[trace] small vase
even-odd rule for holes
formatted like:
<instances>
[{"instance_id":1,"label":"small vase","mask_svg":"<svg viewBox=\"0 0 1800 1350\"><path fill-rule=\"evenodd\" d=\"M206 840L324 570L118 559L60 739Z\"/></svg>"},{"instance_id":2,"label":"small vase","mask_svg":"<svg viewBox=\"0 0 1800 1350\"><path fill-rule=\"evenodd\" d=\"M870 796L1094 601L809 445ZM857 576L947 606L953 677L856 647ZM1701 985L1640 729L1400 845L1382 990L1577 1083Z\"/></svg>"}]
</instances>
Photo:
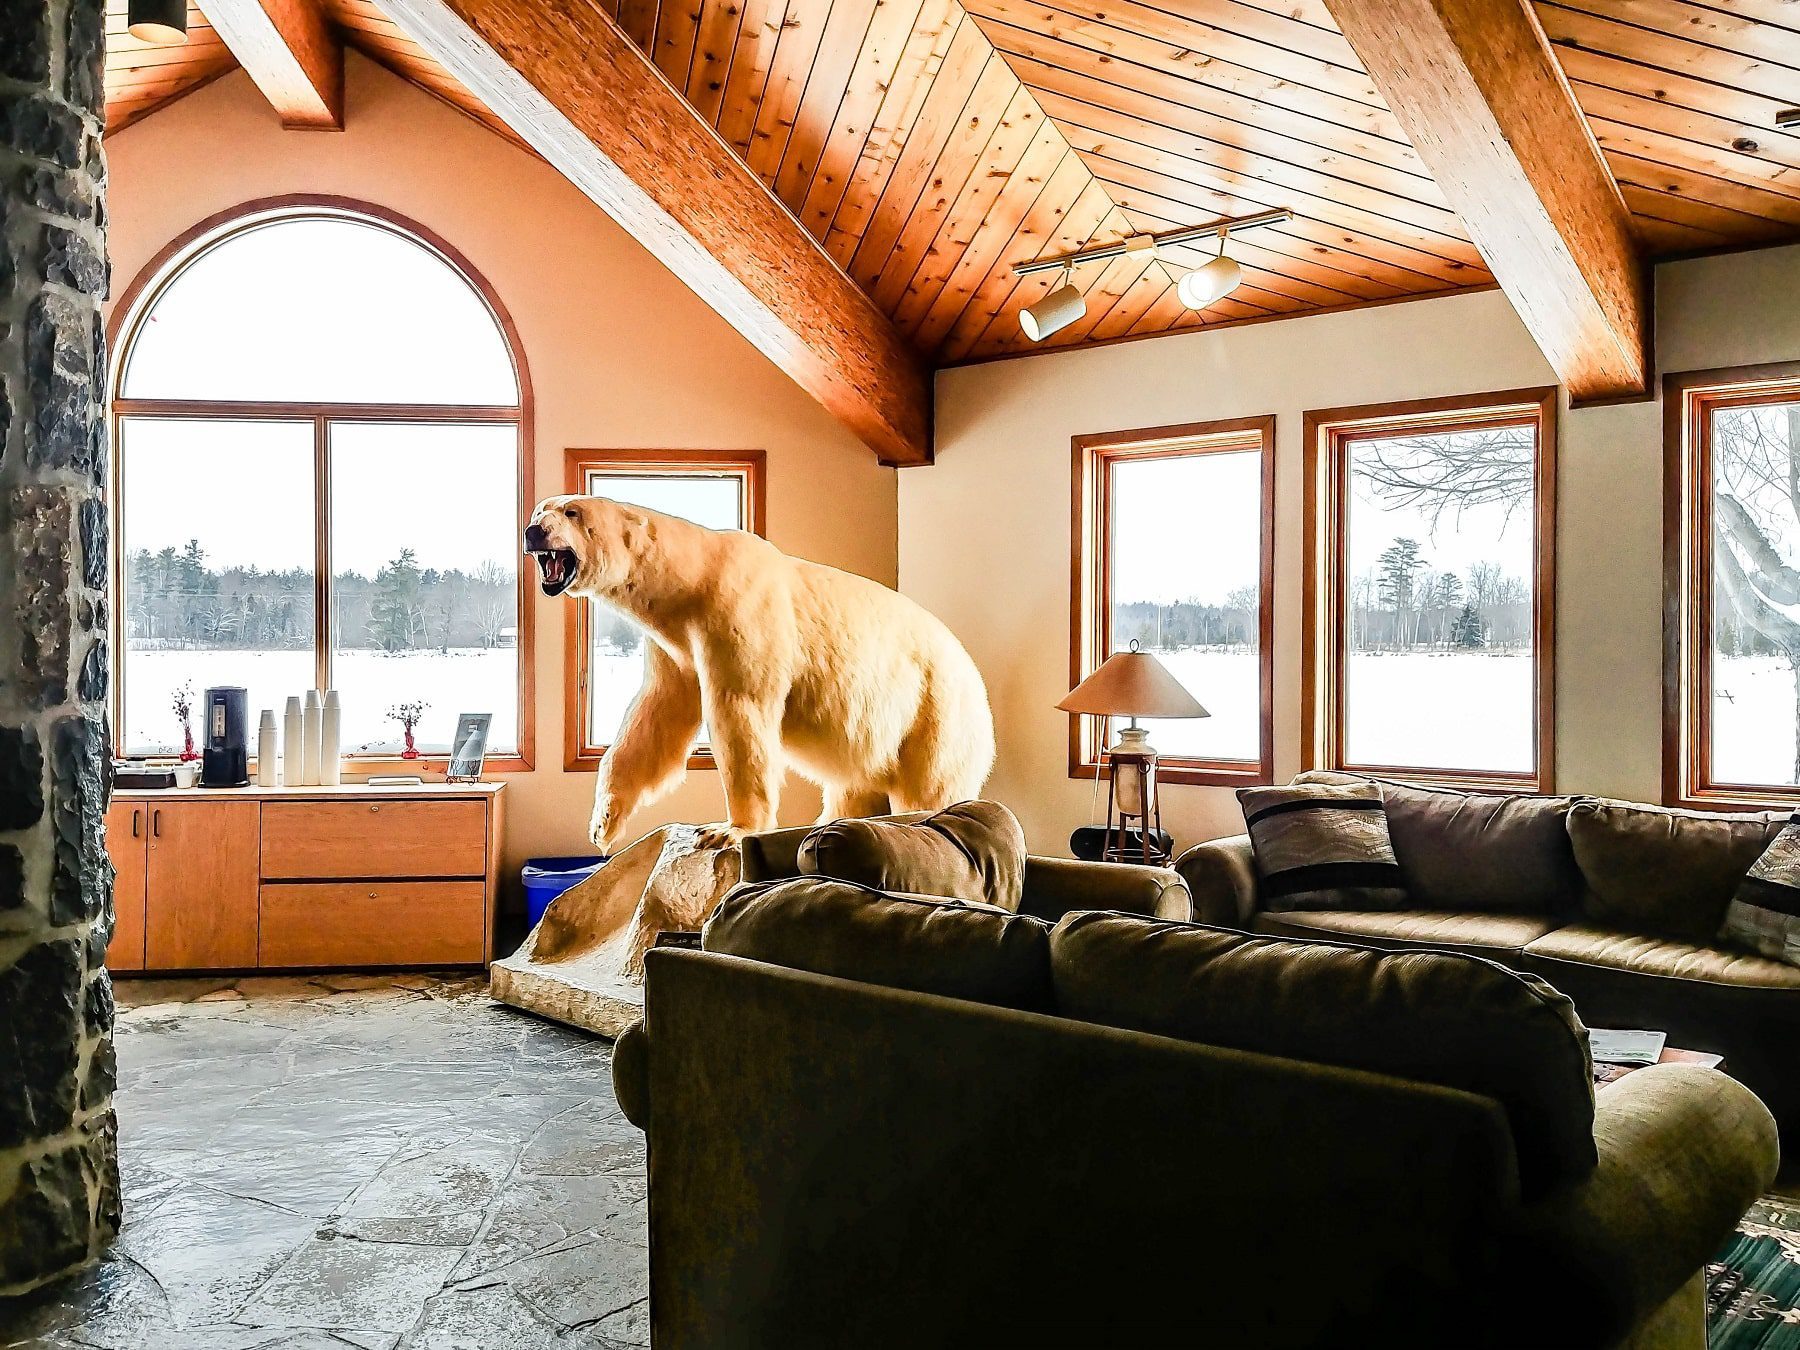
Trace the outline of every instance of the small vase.
<instances>
[{"instance_id":1,"label":"small vase","mask_svg":"<svg viewBox=\"0 0 1800 1350\"><path fill-rule=\"evenodd\" d=\"M404 729L404 736L405 746L400 757L404 760L415 760L421 757L416 747L413 728L408 724Z\"/></svg>"},{"instance_id":2,"label":"small vase","mask_svg":"<svg viewBox=\"0 0 1800 1350\"><path fill-rule=\"evenodd\" d=\"M190 724L184 722L183 730L184 738L184 747L179 757L180 762L187 763L197 760L201 757L196 750Z\"/></svg>"}]
</instances>

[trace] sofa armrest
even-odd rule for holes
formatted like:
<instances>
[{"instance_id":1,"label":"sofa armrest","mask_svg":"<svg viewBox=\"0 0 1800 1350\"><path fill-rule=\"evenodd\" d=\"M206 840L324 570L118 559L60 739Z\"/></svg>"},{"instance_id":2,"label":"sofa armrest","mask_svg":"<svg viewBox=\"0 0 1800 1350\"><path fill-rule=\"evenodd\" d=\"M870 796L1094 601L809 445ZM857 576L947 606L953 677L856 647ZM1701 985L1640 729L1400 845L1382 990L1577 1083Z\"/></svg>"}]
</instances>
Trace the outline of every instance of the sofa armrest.
<instances>
[{"instance_id":1,"label":"sofa armrest","mask_svg":"<svg viewBox=\"0 0 1800 1350\"><path fill-rule=\"evenodd\" d=\"M1697 1274L1776 1175L1780 1152L1774 1119L1754 1093L1720 1072L1691 1065L1662 1065L1638 1070L1597 1093L1595 1127L1599 1166L1578 1185L1538 1201L1523 1210L1513 1262L1522 1278L1563 1282L1571 1292L1564 1305L1594 1319L1591 1335L1601 1344L1625 1336Z\"/></svg>"},{"instance_id":2,"label":"sofa armrest","mask_svg":"<svg viewBox=\"0 0 1800 1350\"><path fill-rule=\"evenodd\" d=\"M1135 864L1081 861L1032 855L1027 858L1021 912L1053 923L1071 910L1117 910L1186 921L1190 916L1188 889L1180 877L1172 869Z\"/></svg>"},{"instance_id":3,"label":"sofa armrest","mask_svg":"<svg viewBox=\"0 0 1800 1350\"><path fill-rule=\"evenodd\" d=\"M1183 879L1192 898L1193 917L1197 922L1239 929L1247 928L1258 908L1257 879L1251 842L1247 834L1205 842L1190 849L1177 860L1175 867Z\"/></svg>"},{"instance_id":4,"label":"sofa armrest","mask_svg":"<svg viewBox=\"0 0 1800 1350\"><path fill-rule=\"evenodd\" d=\"M649 1090L649 1054L648 1039L644 1021L640 1018L628 1026L614 1041L612 1057L612 1079L615 1096L627 1120L641 1130L648 1131L650 1115Z\"/></svg>"}]
</instances>

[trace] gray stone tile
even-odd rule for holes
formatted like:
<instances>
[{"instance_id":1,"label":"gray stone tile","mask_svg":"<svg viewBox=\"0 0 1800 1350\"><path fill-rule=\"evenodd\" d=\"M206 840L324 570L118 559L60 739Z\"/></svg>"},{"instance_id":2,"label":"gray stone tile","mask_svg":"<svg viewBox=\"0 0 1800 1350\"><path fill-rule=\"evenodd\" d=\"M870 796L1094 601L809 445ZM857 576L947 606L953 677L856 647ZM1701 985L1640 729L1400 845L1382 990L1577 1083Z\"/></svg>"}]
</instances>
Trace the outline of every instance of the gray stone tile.
<instances>
[{"instance_id":1,"label":"gray stone tile","mask_svg":"<svg viewBox=\"0 0 1800 1350\"><path fill-rule=\"evenodd\" d=\"M410 975L120 982L121 1155L126 1216L124 1235L103 1263L21 1308L0 1310L0 1343L72 1350L446 1350L465 1346L488 1350L623 1350L648 1343L643 1137L616 1110L608 1044L491 1003L478 982Z\"/></svg>"},{"instance_id":2,"label":"gray stone tile","mask_svg":"<svg viewBox=\"0 0 1800 1350\"><path fill-rule=\"evenodd\" d=\"M323 1328L343 1327L399 1333L410 1328L423 1304L441 1288L459 1258L458 1248L335 1239L311 1239L266 1281L239 1313L238 1319L248 1325Z\"/></svg>"}]
</instances>

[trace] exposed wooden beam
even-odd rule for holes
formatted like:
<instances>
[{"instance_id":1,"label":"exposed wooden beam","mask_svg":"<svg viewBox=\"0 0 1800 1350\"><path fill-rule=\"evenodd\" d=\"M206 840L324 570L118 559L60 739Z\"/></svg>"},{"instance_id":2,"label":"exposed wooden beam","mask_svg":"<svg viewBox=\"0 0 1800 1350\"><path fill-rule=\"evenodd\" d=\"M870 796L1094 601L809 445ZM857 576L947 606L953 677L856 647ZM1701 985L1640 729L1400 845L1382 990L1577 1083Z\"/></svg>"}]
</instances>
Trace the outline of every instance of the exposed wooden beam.
<instances>
[{"instance_id":1,"label":"exposed wooden beam","mask_svg":"<svg viewBox=\"0 0 1800 1350\"><path fill-rule=\"evenodd\" d=\"M1649 390L1651 309L1647 272L1631 233L1628 209L1527 0L1324 0L1327 6L1574 401L1643 397Z\"/></svg>"},{"instance_id":2,"label":"exposed wooden beam","mask_svg":"<svg viewBox=\"0 0 1800 1350\"><path fill-rule=\"evenodd\" d=\"M201 0L203 11L230 50L278 114L284 128L298 130L343 130L343 47L314 0Z\"/></svg>"},{"instance_id":3,"label":"exposed wooden beam","mask_svg":"<svg viewBox=\"0 0 1800 1350\"><path fill-rule=\"evenodd\" d=\"M594 0L382 0L394 20L524 139L804 389L891 465L928 463L931 456L931 375L919 356L764 185L693 110Z\"/></svg>"}]
</instances>

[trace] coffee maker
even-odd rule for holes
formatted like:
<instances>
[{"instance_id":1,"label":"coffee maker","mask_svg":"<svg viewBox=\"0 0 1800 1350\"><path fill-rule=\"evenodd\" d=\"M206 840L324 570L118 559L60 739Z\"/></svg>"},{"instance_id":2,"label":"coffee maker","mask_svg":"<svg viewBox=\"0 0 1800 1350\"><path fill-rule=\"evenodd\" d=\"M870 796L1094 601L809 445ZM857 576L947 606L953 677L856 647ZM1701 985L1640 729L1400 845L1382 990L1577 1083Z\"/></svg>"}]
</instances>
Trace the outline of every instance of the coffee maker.
<instances>
[{"instance_id":1,"label":"coffee maker","mask_svg":"<svg viewBox=\"0 0 1800 1350\"><path fill-rule=\"evenodd\" d=\"M204 726L201 784L207 787L235 787L248 785L247 726L247 692L242 686L222 686L205 689L203 700Z\"/></svg>"}]
</instances>

